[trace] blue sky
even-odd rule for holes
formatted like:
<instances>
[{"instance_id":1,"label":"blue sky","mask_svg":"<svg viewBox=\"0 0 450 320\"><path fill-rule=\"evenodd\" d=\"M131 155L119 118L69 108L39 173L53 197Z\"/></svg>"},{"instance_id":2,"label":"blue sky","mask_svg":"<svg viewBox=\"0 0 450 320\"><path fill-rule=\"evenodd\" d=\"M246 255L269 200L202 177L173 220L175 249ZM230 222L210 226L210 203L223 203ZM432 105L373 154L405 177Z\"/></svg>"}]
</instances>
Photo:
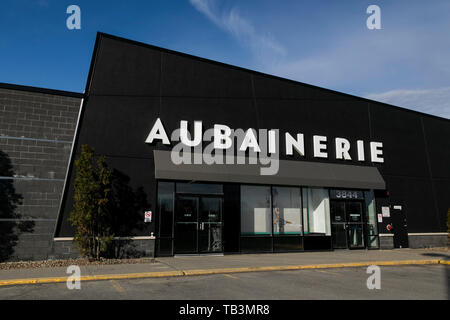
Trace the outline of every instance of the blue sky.
<instances>
[{"instance_id":1,"label":"blue sky","mask_svg":"<svg viewBox=\"0 0 450 320\"><path fill-rule=\"evenodd\" d=\"M145 1L128 0L121 1L2 0L0 4L0 82L11 83L79 92L84 90L96 34L100 31L167 48L247 68L397 105L450 119L450 0L423 1L417 0L375 1L309 1L254 0L240 1L197 0ZM67 8L71 3L81 7L81 30L70 30L66 28ZM373 3L381 8L381 30L368 30L366 8Z\"/></svg>"}]
</instances>

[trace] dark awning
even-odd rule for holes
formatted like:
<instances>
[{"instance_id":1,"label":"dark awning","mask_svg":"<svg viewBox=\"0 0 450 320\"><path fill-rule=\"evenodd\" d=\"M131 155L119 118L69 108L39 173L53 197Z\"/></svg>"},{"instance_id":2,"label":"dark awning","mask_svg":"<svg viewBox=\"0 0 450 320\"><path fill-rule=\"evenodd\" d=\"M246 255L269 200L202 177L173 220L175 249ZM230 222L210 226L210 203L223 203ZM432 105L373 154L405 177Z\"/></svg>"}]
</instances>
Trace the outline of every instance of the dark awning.
<instances>
[{"instance_id":1,"label":"dark awning","mask_svg":"<svg viewBox=\"0 0 450 320\"><path fill-rule=\"evenodd\" d=\"M245 164L235 164L238 157L234 157L234 164L183 164L177 165L172 162L171 158L170 151L166 151L154 150L155 174L156 179L220 182L263 184L286 185L321 187L349 188L362 189L385 189L385 183L381 175L376 167L368 166L361 166L312 162L289 160L280 160L278 173L274 175L261 175L260 168L266 166L259 164L248 164L248 158Z\"/></svg>"}]
</instances>

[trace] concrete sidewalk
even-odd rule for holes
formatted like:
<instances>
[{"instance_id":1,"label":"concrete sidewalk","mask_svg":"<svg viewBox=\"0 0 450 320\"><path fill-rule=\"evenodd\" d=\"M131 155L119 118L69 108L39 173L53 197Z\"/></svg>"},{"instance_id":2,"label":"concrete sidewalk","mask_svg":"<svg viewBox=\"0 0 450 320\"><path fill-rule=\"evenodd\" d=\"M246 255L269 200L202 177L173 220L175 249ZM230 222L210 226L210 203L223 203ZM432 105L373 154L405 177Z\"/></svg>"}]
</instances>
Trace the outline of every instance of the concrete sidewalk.
<instances>
[{"instance_id":1,"label":"concrete sidewalk","mask_svg":"<svg viewBox=\"0 0 450 320\"><path fill-rule=\"evenodd\" d=\"M392 250L340 250L325 252L312 252L265 254L241 254L218 256L184 256L156 258L154 262L135 264L98 265L79 266L83 280L115 279L128 278L177 276L203 274L259 271L284 270L295 267L299 269L304 267L313 268L342 267L363 265L369 263L383 262L387 265L393 264L418 263L438 263L438 261L450 261L450 251L443 249L396 249ZM57 267L51 268L46 267L42 268L17 269L9 270L0 270L0 283L5 280L20 279L49 278L60 278L58 282L62 282L62 277L67 277L66 267Z\"/></svg>"}]
</instances>

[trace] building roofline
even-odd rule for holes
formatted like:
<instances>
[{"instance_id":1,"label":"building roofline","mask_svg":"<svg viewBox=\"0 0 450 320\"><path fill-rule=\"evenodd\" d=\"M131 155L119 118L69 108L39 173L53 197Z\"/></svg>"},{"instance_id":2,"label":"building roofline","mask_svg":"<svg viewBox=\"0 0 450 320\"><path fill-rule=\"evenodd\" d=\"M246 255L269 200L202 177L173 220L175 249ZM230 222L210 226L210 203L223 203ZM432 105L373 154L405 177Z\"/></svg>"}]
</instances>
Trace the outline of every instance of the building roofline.
<instances>
[{"instance_id":1,"label":"building roofline","mask_svg":"<svg viewBox=\"0 0 450 320\"><path fill-rule=\"evenodd\" d=\"M442 120L450 121L450 119L402 107L354 95L337 91L330 89L317 86L269 74L221 62L185 53L137 41L117 36L102 32L98 32L93 57L91 64L91 69L97 58L98 47L101 41L99 41L102 37L124 42L131 44L154 49L159 51L176 55L224 67L245 72L256 75L289 83L308 87L321 90L346 97L355 99L369 103L376 104L380 104L387 107L398 109L408 112ZM87 84L90 84L92 74L90 73ZM86 94L88 94L88 85L86 89Z\"/></svg>"},{"instance_id":2,"label":"building roofline","mask_svg":"<svg viewBox=\"0 0 450 320\"><path fill-rule=\"evenodd\" d=\"M29 86L13 84L5 83L0 82L0 88L5 89L22 91L39 93L70 97L76 98L80 98L80 99L84 97L84 94L82 93L59 90L44 88Z\"/></svg>"}]
</instances>

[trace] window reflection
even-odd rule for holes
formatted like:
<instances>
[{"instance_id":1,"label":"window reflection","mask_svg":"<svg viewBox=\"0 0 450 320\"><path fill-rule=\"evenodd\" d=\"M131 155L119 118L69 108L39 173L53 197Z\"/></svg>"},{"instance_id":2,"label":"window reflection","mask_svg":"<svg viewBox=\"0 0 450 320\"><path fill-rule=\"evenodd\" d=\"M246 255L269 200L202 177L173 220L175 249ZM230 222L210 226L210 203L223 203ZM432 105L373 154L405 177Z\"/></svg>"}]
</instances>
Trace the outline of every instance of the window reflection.
<instances>
[{"instance_id":1,"label":"window reflection","mask_svg":"<svg viewBox=\"0 0 450 320\"><path fill-rule=\"evenodd\" d=\"M223 185L221 184L195 183L177 183L176 186L176 192L179 193L202 194L223 194Z\"/></svg>"},{"instance_id":2,"label":"window reflection","mask_svg":"<svg viewBox=\"0 0 450 320\"><path fill-rule=\"evenodd\" d=\"M301 204L301 195L300 188L284 187L272 187L273 201L273 226L274 234L302 234Z\"/></svg>"},{"instance_id":3,"label":"window reflection","mask_svg":"<svg viewBox=\"0 0 450 320\"><path fill-rule=\"evenodd\" d=\"M330 220L330 204L329 197L327 189L315 188L303 188L303 212L305 229L304 230L305 235L320 235L327 236L331 235Z\"/></svg>"},{"instance_id":4,"label":"window reflection","mask_svg":"<svg viewBox=\"0 0 450 320\"><path fill-rule=\"evenodd\" d=\"M272 235L271 216L271 194L270 187L266 186L255 186L241 185L241 235Z\"/></svg>"},{"instance_id":5,"label":"window reflection","mask_svg":"<svg viewBox=\"0 0 450 320\"><path fill-rule=\"evenodd\" d=\"M173 216L174 208L173 209L174 201L174 183L170 182L158 182L158 198L159 220L159 237L172 237Z\"/></svg>"},{"instance_id":6,"label":"window reflection","mask_svg":"<svg viewBox=\"0 0 450 320\"><path fill-rule=\"evenodd\" d=\"M366 210L366 216L368 235L368 247L373 248L378 248L378 237L377 222L375 208L375 200L373 191L365 191L364 194Z\"/></svg>"}]
</instances>

